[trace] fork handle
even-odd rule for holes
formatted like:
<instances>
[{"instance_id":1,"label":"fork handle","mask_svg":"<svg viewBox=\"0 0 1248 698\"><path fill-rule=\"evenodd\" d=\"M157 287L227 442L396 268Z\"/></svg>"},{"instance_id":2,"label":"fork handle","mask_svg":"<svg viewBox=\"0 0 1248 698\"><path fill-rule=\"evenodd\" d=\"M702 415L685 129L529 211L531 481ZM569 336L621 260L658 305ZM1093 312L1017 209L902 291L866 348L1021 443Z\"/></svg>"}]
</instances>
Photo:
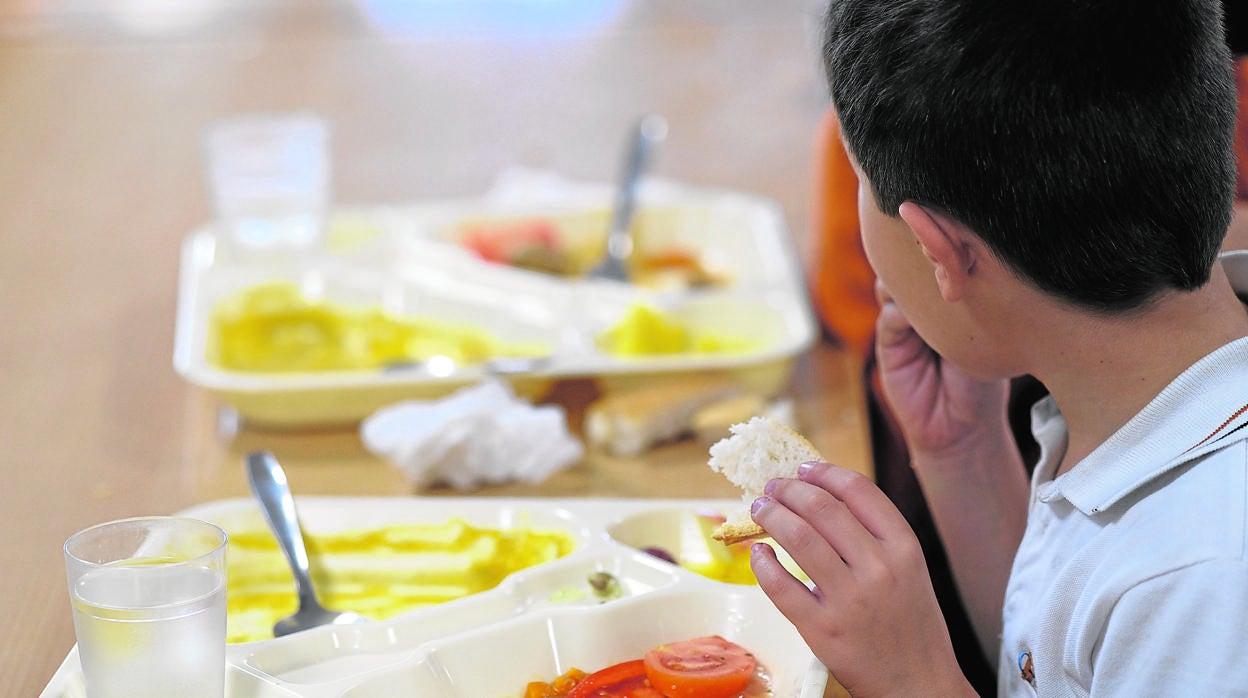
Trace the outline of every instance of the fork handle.
<instances>
[{"instance_id":1,"label":"fork handle","mask_svg":"<svg viewBox=\"0 0 1248 698\"><path fill-rule=\"evenodd\" d=\"M635 206L636 191L642 174L657 145L665 139L668 128L665 118L656 114L648 114L641 117L634 127L623 169L620 175L607 242L608 256L621 261L631 253L631 239L629 228Z\"/></svg>"},{"instance_id":2,"label":"fork handle","mask_svg":"<svg viewBox=\"0 0 1248 698\"><path fill-rule=\"evenodd\" d=\"M265 450L249 453L246 459L246 468L250 488L259 501L264 515L292 571L301 609L309 602L316 603L315 591L310 579L308 557L292 494L290 490L285 472L273 455Z\"/></svg>"}]
</instances>

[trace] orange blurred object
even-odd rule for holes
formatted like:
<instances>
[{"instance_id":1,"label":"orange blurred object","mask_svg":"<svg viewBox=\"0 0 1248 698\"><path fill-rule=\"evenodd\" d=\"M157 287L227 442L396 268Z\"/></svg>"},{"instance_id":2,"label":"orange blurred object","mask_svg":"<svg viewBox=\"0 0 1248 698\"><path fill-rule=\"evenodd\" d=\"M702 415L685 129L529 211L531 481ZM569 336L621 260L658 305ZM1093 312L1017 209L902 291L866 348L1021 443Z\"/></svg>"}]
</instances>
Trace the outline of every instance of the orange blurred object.
<instances>
[{"instance_id":1,"label":"orange blurred object","mask_svg":"<svg viewBox=\"0 0 1248 698\"><path fill-rule=\"evenodd\" d=\"M840 130L835 112L829 109L819 127L815 146L816 154L812 216L812 255L813 266L808 272L814 306L825 328L843 345L861 356L870 351L876 317L879 309L874 293L874 274L867 261L860 238L857 205L858 181L840 137Z\"/></svg>"}]
</instances>

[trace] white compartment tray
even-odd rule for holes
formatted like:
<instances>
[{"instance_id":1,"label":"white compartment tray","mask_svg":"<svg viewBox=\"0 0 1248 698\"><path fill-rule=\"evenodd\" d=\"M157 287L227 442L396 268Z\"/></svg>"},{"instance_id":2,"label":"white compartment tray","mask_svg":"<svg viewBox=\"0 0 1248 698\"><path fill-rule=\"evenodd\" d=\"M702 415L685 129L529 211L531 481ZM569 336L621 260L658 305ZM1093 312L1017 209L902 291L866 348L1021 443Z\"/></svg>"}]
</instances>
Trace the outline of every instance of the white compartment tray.
<instances>
[{"instance_id":1,"label":"white compartment tray","mask_svg":"<svg viewBox=\"0 0 1248 698\"><path fill-rule=\"evenodd\" d=\"M487 198L444 200L419 205L339 210L335 215L326 249L306 256L241 259L219 244L211 225L194 232L183 243L174 352L174 368L190 382L207 390L251 421L280 427L353 422L400 399L440 397L482 378L483 365L458 365L439 372L420 370L348 370L269 373L226 370L210 361L212 343L210 313L219 299L245 288L277 279L297 285L307 296L345 306L378 308L394 315L470 324L503 341L549 348L543 363L508 374L520 394L539 398L554 380L573 376L634 382L682 372L720 371L739 379L745 388L772 396L786 388L794 358L816 340L816 327L792 239L778 204L740 193L672 187L648 199L638 218L650 231L647 244L684 249L715 262L729 281L707 288L680 291L656 290L615 282L593 282L484 262L455 244L444 230L453 221L542 219L565 225L567 238L603 237L609 212L595 197L578 197L558 205L501 203ZM659 307L689 329L725 337L747 338L754 346L736 354L684 353L621 357L599 351L594 337L615 324L638 302Z\"/></svg>"},{"instance_id":2,"label":"white compartment tray","mask_svg":"<svg viewBox=\"0 0 1248 698\"><path fill-rule=\"evenodd\" d=\"M722 583L655 558L639 548L656 545L683 557L696 555L705 542L696 526L695 511L722 511L738 502L702 500L535 499L403 497L370 498L305 497L297 500L304 529L314 533L374 528L397 523L442 522L456 516L478 526L556 528L569 532L578 542L575 550L560 559L515 572L494 589L363 625L322 627L282 638L230 645L227 649L227 698L266 698L284 696L367 698L398 695L434 698L521 698L527 681L549 680L575 666L588 672L642 656L647 649L665 642L718 634L751 650L770 673L774 697L817 698L823 695L829 676L794 629L756 586ZM250 499L213 501L182 513L215 522L230 530L256 530L265 527L258 508ZM556 592L581 583L594 571L610 571L624 588L623 596L603 603L591 597L569 600ZM76 650L72 650L43 692L44 698L79 698L85 695Z\"/></svg>"}]
</instances>

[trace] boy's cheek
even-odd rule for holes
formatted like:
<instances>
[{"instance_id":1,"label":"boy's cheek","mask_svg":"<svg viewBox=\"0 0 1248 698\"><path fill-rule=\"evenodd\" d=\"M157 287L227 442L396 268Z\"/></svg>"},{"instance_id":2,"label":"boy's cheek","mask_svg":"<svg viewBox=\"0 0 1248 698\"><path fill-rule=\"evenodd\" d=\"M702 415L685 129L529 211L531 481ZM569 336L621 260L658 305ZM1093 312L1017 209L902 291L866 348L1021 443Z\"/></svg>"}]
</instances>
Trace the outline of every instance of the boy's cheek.
<instances>
[{"instance_id":1,"label":"boy's cheek","mask_svg":"<svg viewBox=\"0 0 1248 698\"><path fill-rule=\"evenodd\" d=\"M884 283L882 279L877 278L874 287L874 291L877 302L880 306L882 306L893 301L892 295Z\"/></svg>"}]
</instances>

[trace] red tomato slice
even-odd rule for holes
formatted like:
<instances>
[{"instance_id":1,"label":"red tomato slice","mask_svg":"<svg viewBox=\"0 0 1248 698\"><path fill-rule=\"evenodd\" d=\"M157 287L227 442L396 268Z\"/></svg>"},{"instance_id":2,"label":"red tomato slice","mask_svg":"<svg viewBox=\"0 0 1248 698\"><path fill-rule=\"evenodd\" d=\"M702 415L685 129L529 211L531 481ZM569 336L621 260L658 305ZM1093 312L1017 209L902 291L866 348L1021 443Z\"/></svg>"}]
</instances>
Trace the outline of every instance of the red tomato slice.
<instances>
[{"instance_id":1,"label":"red tomato slice","mask_svg":"<svg viewBox=\"0 0 1248 698\"><path fill-rule=\"evenodd\" d=\"M613 665L589 675L582 680L567 694L567 698L666 698L649 685L643 660L638 659Z\"/></svg>"},{"instance_id":2,"label":"red tomato slice","mask_svg":"<svg viewBox=\"0 0 1248 698\"><path fill-rule=\"evenodd\" d=\"M651 685L668 698L738 698L746 688L756 668L757 660L747 649L716 635L661 645L647 652L644 658L644 668Z\"/></svg>"}]
</instances>

